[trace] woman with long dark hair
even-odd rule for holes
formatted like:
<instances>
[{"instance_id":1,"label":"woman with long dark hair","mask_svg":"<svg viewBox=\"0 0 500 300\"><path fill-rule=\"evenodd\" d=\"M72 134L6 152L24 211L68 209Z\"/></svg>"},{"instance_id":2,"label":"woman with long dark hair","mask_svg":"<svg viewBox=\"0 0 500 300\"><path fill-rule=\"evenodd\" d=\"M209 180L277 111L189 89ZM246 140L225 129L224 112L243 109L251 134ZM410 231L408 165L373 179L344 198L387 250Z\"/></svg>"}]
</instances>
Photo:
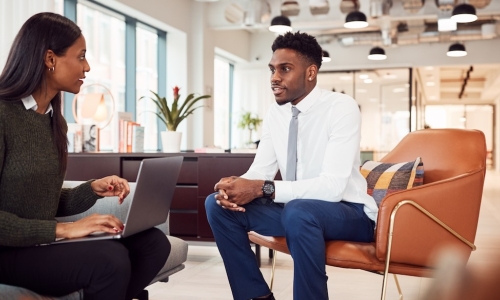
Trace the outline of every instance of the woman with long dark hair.
<instances>
[{"instance_id":1,"label":"woman with long dark hair","mask_svg":"<svg viewBox=\"0 0 500 300\"><path fill-rule=\"evenodd\" d=\"M78 93L86 73L91 69L85 57L86 43L79 27L67 18L53 13L39 13L27 20L14 40L5 67L0 76L0 283L23 287L44 295L61 296L82 289L85 299L130 299L140 293L151 281L163 266L170 252L170 245L167 238L160 230L153 228L119 241L99 241L42 246L60 238L73 238L82 237L97 231L116 233L124 229L121 221L113 215L91 215L73 223L56 223L55 217L78 214L90 208L101 198L107 196L118 196L120 204L130 191L127 181L114 175L97 180L91 180L73 189L62 189L67 163L67 125L61 111L61 91Z\"/></svg>"}]
</instances>

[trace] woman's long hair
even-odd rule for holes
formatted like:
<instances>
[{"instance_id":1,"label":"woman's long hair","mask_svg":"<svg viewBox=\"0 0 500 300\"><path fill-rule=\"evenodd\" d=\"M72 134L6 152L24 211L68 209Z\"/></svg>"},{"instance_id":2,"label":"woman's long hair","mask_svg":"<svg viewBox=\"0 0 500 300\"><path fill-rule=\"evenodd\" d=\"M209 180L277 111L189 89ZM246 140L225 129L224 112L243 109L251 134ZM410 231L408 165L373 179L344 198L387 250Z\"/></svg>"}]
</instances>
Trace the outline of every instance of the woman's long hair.
<instances>
[{"instance_id":1,"label":"woman's long hair","mask_svg":"<svg viewBox=\"0 0 500 300\"><path fill-rule=\"evenodd\" d=\"M53 13L44 12L33 15L24 24L15 38L9 53L6 64L0 76L0 99L6 101L17 101L32 94L39 88L46 86L46 66L44 61L47 50L51 50L58 56L63 56L67 50L81 35L81 30L74 22L63 16ZM61 93L57 93L55 97L50 100L53 108L52 127L53 139L59 156L61 172L65 172L67 164L67 150L68 144L66 123L62 114Z\"/></svg>"}]
</instances>

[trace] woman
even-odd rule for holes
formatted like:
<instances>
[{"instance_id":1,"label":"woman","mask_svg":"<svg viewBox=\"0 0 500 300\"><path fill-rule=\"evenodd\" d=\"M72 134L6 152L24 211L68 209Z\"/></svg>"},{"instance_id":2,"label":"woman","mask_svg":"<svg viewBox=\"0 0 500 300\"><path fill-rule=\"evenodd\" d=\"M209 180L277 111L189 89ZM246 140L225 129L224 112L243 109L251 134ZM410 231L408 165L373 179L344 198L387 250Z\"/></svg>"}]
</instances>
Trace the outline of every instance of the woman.
<instances>
[{"instance_id":1,"label":"woman","mask_svg":"<svg viewBox=\"0 0 500 300\"><path fill-rule=\"evenodd\" d=\"M41 294L59 296L83 289L85 299L130 299L140 293L151 281L163 266L170 252L170 245L167 238L160 230L153 228L120 241L97 241L44 246L36 246L48 243L58 238L75 238L85 236L95 231L120 232L123 228L121 221L112 215L91 215L73 223L57 223L54 217L77 214L88 209L100 198L107 196L118 196L120 204L130 191L127 181L114 175L97 180L91 180L73 189L62 189L67 162L67 125L61 113L61 90L77 94L90 67L85 57L86 43L79 27L67 18L53 13L40 13L33 16L23 25L12 46L4 69L0 77L0 283L23 287Z\"/></svg>"}]
</instances>

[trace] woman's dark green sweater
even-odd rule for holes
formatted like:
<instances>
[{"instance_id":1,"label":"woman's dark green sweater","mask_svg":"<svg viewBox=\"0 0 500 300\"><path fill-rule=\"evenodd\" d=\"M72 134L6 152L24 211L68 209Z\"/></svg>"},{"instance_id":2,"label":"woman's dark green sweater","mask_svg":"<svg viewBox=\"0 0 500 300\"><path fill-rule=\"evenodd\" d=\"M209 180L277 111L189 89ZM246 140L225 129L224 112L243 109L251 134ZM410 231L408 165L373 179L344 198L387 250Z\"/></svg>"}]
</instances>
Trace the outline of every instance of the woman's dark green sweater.
<instances>
[{"instance_id":1,"label":"woman's dark green sweater","mask_svg":"<svg viewBox=\"0 0 500 300\"><path fill-rule=\"evenodd\" d=\"M64 175L59 171L60 163L52 137L51 120L50 114L40 114L31 109L27 110L21 101L7 102L0 100L0 246L21 247L47 243L55 240L56 216L64 216L76 214L85 211L94 205L99 197L91 190L90 181L73 189L62 189Z\"/></svg>"}]
</instances>

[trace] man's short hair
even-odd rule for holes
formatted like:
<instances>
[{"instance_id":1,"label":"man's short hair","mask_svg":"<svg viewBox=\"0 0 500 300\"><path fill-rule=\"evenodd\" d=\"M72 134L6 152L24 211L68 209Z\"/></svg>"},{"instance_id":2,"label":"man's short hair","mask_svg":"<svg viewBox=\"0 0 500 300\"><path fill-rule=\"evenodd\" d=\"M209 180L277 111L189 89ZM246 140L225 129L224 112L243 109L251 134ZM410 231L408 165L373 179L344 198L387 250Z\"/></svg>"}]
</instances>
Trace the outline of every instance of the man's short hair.
<instances>
[{"instance_id":1,"label":"man's short hair","mask_svg":"<svg viewBox=\"0 0 500 300\"><path fill-rule=\"evenodd\" d=\"M272 45L272 49L273 53L278 49L291 49L296 51L303 56L307 63L311 64L315 64L319 69L322 63L322 48L314 37L306 33L296 32L297 33L288 32L283 35L279 35L274 41Z\"/></svg>"}]
</instances>

